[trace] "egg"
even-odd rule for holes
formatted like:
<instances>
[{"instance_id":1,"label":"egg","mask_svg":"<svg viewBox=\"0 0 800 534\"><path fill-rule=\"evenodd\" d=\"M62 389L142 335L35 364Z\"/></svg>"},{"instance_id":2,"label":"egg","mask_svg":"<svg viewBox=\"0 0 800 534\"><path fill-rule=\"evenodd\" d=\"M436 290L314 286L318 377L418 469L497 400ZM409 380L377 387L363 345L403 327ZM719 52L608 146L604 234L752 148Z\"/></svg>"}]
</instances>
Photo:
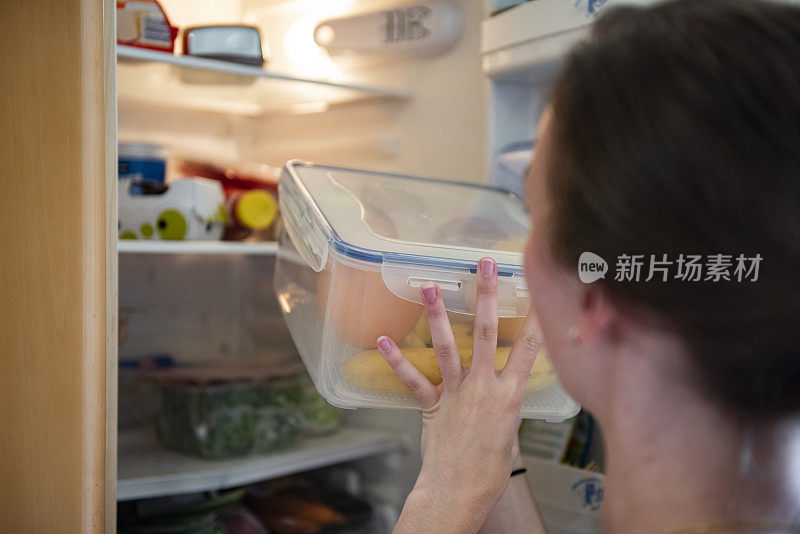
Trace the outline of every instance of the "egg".
<instances>
[{"instance_id":1,"label":"egg","mask_svg":"<svg viewBox=\"0 0 800 534\"><path fill-rule=\"evenodd\" d=\"M408 336L414 329L423 311L422 305L405 300L395 295L386 287L380 271L363 270L337 262L333 267L333 277L328 269L320 273L317 284L317 296L323 315L327 312L327 321L336 334L346 343L355 347L368 348L375 347L377 337L385 335L398 342Z\"/></svg>"},{"instance_id":2,"label":"egg","mask_svg":"<svg viewBox=\"0 0 800 534\"><path fill-rule=\"evenodd\" d=\"M334 262L332 267L321 272L317 284L317 296L323 315L327 312L327 321L336 334L347 344L362 348L374 348L378 337L385 335L401 344L413 332L422 314L422 305L408 301L397 296L388 289L383 280L381 271L353 267L340 262ZM362 221L372 233L384 238L397 238L397 229L390 216L376 205L365 203ZM424 346L419 340L409 339L411 345ZM331 284L331 268L333 272L333 283Z\"/></svg>"}]
</instances>

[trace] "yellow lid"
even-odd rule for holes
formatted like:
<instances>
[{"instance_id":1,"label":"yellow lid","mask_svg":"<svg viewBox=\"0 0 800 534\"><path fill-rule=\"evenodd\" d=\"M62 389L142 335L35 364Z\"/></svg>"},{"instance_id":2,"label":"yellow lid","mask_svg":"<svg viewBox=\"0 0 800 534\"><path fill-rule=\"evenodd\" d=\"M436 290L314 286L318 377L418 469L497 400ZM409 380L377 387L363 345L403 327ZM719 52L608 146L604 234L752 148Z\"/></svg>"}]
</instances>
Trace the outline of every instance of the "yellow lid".
<instances>
[{"instance_id":1,"label":"yellow lid","mask_svg":"<svg viewBox=\"0 0 800 534\"><path fill-rule=\"evenodd\" d=\"M252 190L242 193L235 205L235 216L238 223L242 226L256 230L266 228L274 221L277 210L277 206L274 197L266 191L262 190Z\"/></svg>"}]
</instances>

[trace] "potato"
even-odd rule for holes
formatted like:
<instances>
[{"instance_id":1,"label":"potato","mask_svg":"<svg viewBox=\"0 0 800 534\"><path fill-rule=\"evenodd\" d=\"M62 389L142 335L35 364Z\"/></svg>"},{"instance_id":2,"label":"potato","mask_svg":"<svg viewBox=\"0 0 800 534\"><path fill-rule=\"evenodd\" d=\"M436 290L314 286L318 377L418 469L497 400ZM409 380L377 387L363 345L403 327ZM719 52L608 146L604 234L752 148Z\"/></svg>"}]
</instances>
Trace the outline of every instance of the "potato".
<instances>
[{"instance_id":1,"label":"potato","mask_svg":"<svg viewBox=\"0 0 800 534\"><path fill-rule=\"evenodd\" d=\"M342 368L343 374L348 381L360 387L378 392L391 393L410 393L405 385L380 355L377 350L369 350L356 355L347 360ZM435 353L432 348L411 348L403 350L405 357L435 385L440 384L442 379ZM540 348L526 386L526 390L540 390L550 385L555 379L555 375L544 350ZM509 357L510 347L500 347L495 354L495 370L503 369ZM472 349L463 347L459 349L463 367L470 367L472 359Z\"/></svg>"},{"instance_id":2,"label":"potato","mask_svg":"<svg viewBox=\"0 0 800 534\"><path fill-rule=\"evenodd\" d=\"M432 346L432 339L429 325L427 315L426 313L422 313L420 318L417 324L414 329L413 333L417 335L421 339L422 339L426 346Z\"/></svg>"},{"instance_id":3,"label":"potato","mask_svg":"<svg viewBox=\"0 0 800 534\"><path fill-rule=\"evenodd\" d=\"M516 339L518 334L525 319L525 317L508 317L498 319L498 344L513 344Z\"/></svg>"},{"instance_id":4,"label":"potato","mask_svg":"<svg viewBox=\"0 0 800 534\"><path fill-rule=\"evenodd\" d=\"M513 344L524 321L524 317L509 317L505 318L500 318L498 324L498 342L502 344ZM526 238L508 238L492 245L494 249L498 250L523 253L526 242Z\"/></svg>"},{"instance_id":5,"label":"potato","mask_svg":"<svg viewBox=\"0 0 800 534\"><path fill-rule=\"evenodd\" d=\"M456 344L459 349L464 348L471 350L473 345L473 327L472 323L456 322L451 322L451 326Z\"/></svg>"},{"instance_id":6,"label":"potato","mask_svg":"<svg viewBox=\"0 0 800 534\"><path fill-rule=\"evenodd\" d=\"M404 338L398 345L404 349L409 348L427 348L428 345L426 343L416 332L417 331L412 331L409 335Z\"/></svg>"},{"instance_id":7,"label":"potato","mask_svg":"<svg viewBox=\"0 0 800 534\"><path fill-rule=\"evenodd\" d=\"M375 347L378 336L385 335L398 341L403 339L410 334L419 320L423 310L422 305L405 300L395 295L386 287L380 271L367 271L336 263L332 285L330 271L326 270L320 273L317 284L317 295L323 316L327 312L327 320L337 335L347 344L362 348Z\"/></svg>"},{"instance_id":8,"label":"potato","mask_svg":"<svg viewBox=\"0 0 800 534\"><path fill-rule=\"evenodd\" d=\"M471 348L473 344L473 326L472 322L473 318L470 316L468 321L464 321L464 314L447 313L451 322L451 326L457 346L462 347ZM510 318L500 318L498 322L498 343L503 344L513 344L524 320L524 317L514 317ZM426 346L432 346L432 341L427 316L424 312L412 333L415 334L425 342ZM416 347L418 345L412 344L400 345Z\"/></svg>"}]
</instances>

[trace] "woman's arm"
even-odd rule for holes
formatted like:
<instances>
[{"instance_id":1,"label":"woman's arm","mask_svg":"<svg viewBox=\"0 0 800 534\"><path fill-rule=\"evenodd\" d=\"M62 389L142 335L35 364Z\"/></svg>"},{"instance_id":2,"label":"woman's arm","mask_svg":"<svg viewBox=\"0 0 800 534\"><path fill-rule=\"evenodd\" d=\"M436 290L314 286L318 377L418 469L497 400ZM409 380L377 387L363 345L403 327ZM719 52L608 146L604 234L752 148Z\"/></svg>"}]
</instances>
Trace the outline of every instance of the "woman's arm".
<instances>
[{"instance_id":1,"label":"woman's arm","mask_svg":"<svg viewBox=\"0 0 800 534\"><path fill-rule=\"evenodd\" d=\"M500 501L494 507L480 529L480 534L515 534L519 533L534 534L546 534L545 530L534 500L528 481L524 474L519 474L511 478L504 494ZM515 463L514 470L524 467L520 459Z\"/></svg>"},{"instance_id":2,"label":"woman's arm","mask_svg":"<svg viewBox=\"0 0 800 534\"><path fill-rule=\"evenodd\" d=\"M448 501L447 496L435 491L413 491L407 500L401 517L395 529L395 534L409 532L437 532L470 533L478 531L482 534L546 534L526 477L522 474L511 478L502 497L491 510L486 518L482 519L481 507L472 507L468 501ZM519 459L513 469L522 468L522 463Z\"/></svg>"},{"instance_id":3,"label":"woman's arm","mask_svg":"<svg viewBox=\"0 0 800 534\"><path fill-rule=\"evenodd\" d=\"M430 326L433 343L443 382L435 386L405 358L397 345L387 337L378 338L379 352L411 391L422 407L422 467L417 481L406 502L395 532L414 534L422 532L453 533L476 533L506 492L510 474L519 457L516 434L519 413L528 377L541 340L540 329L532 313L525 322L504 369L496 373L494 366L497 343L497 269L494 260L484 258L479 263L472 364L469 369L463 369L439 288L434 284L424 285L421 290ZM509 495L509 514L526 514L520 521L528 521L530 507L516 508L524 499L518 488L518 481L514 481L514 490ZM538 522L524 527L523 531L534 531L542 525Z\"/></svg>"}]
</instances>

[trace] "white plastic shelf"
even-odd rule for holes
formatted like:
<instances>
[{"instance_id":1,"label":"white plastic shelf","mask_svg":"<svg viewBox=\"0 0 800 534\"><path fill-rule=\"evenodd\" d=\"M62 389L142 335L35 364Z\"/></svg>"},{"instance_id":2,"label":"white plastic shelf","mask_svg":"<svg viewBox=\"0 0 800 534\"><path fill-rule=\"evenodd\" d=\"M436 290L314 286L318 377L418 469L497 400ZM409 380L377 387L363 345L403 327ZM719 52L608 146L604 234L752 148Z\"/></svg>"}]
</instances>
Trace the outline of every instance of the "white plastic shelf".
<instances>
[{"instance_id":1,"label":"white plastic shelf","mask_svg":"<svg viewBox=\"0 0 800 534\"><path fill-rule=\"evenodd\" d=\"M121 45L117 45L117 92L120 100L188 109L202 110L236 115L257 116L275 112L305 112L336 104L375 99L405 100L411 96L407 91L356 83L342 83L328 80L293 76L255 67L223 61L168 53Z\"/></svg>"},{"instance_id":2,"label":"white plastic shelf","mask_svg":"<svg viewBox=\"0 0 800 534\"><path fill-rule=\"evenodd\" d=\"M118 240L118 253L123 254L202 254L225 255L275 255L278 248L277 242L248 242L226 241L180 241L158 240Z\"/></svg>"},{"instance_id":3,"label":"white plastic shelf","mask_svg":"<svg viewBox=\"0 0 800 534\"><path fill-rule=\"evenodd\" d=\"M530 83L545 83L556 74L566 53L589 34L589 26L600 11L619 5L646 5L654 3L658 0L606 0L598 5L588 0L578 0L567 2L563 0L539 0L523 3L482 21L482 38L481 47L483 72L496 81L504 81Z\"/></svg>"},{"instance_id":4,"label":"white plastic shelf","mask_svg":"<svg viewBox=\"0 0 800 534\"><path fill-rule=\"evenodd\" d=\"M160 447L151 435L137 433L119 433L117 500L121 501L229 488L358 459L381 455L399 450L403 443L402 438L385 432L347 427L331 435L302 440L288 450L271 455L249 456L219 460L205 460L169 451Z\"/></svg>"},{"instance_id":5,"label":"white plastic shelf","mask_svg":"<svg viewBox=\"0 0 800 534\"><path fill-rule=\"evenodd\" d=\"M568 49L587 34L587 25L592 21L582 13L577 4L562 2L558 0L543 0L519 5L482 22L482 41L481 50L483 54L482 64L484 73L500 81L534 82L551 75L556 69L550 68L553 63L558 63Z\"/></svg>"}]
</instances>

